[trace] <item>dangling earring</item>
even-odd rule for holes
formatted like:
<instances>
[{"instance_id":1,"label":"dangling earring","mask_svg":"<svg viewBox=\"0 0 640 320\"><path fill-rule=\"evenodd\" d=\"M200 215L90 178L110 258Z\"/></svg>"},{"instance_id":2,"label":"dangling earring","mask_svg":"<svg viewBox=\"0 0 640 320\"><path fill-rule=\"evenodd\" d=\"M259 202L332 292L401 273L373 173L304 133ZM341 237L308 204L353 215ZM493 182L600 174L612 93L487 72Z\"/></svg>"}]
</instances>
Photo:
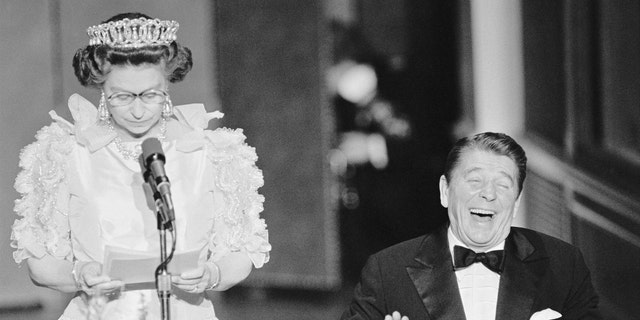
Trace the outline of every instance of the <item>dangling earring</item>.
<instances>
[{"instance_id":1,"label":"dangling earring","mask_svg":"<svg viewBox=\"0 0 640 320\"><path fill-rule=\"evenodd\" d=\"M173 111L174 113L173 106L171 100L169 96L167 96L166 100L163 106L162 113L162 117L166 119L171 117L172 115L173 117Z\"/></svg>"},{"instance_id":2,"label":"dangling earring","mask_svg":"<svg viewBox=\"0 0 640 320\"><path fill-rule=\"evenodd\" d=\"M109 119L110 115L108 109L106 105L106 100L104 91L101 92L101 97L99 102L98 111L98 120L103 123L107 122Z\"/></svg>"}]
</instances>

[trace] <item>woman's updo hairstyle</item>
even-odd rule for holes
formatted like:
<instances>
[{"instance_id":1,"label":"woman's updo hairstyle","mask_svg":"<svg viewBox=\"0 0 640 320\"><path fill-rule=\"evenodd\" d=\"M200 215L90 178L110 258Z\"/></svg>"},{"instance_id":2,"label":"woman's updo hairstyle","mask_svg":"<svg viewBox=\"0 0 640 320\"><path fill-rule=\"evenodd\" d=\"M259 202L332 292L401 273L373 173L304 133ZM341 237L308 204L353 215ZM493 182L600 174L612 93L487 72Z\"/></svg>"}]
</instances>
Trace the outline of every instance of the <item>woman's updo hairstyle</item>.
<instances>
[{"instance_id":1,"label":"woman's updo hairstyle","mask_svg":"<svg viewBox=\"0 0 640 320\"><path fill-rule=\"evenodd\" d=\"M186 47L180 45L175 40L168 45L151 45L134 48L113 47L105 44L89 45L76 51L73 60L74 71L77 78L82 85L88 87L100 88L105 81L105 77L110 71L112 66L123 66L128 65L137 66L145 64L164 64L165 74L168 80L172 83L180 82L191 69L193 64L191 51ZM131 20L141 18L154 19L144 14L138 13L123 13L112 17L103 23L115 22L127 18Z\"/></svg>"}]
</instances>

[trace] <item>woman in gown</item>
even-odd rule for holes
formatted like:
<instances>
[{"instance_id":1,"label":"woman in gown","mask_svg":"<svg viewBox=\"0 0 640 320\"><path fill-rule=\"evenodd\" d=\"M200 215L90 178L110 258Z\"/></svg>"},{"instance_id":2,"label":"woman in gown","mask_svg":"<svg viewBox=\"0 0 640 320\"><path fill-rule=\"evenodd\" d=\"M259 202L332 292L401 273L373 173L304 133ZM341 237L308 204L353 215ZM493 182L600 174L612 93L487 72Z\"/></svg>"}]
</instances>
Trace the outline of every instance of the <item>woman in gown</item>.
<instances>
[{"instance_id":1,"label":"woman in gown","mask_svg":"<svg viewBox=\"0 0 640 320\"><path fill-rule=\"evenodd\" d=\"M176 252L196 252L197 262L193 267L171 275L170 317L174 319L216 319L214 309L205 291L228 289L246 278L254 267L259 268L269 260L270 246L265 222L259 217L264 199L257 191L263 184L262 172L255 166L257 156L254 149L247 145L241 129L207 129L208 120L222 116L220 112L207 113L201 104L173 106L168 91L169 83L180 82L192 67L191 51L175 42L178 22L153 19L140 13L125 13L113 17L102 24L88 28L89 45L76 51L73 62L76 76L82 85L99 89L101 98L97 107L76 93L68 99L73 122L69 122L51 111L52 123L38 131L35 142L25 147L20 155L20 172L14 185L22 197L16 201L15 212L20 216L14 223L11 236L15 262L25 261L34 284L66 292L77 292L59 319L85 319L95 311L87 306L88 297L99 292L107 295L99 309L108 313L107 319L160 319L161 303L153 283L126 283L102 273L106 250L145 252L159 257L160 245L156 214L148 204L143 187L144 181L138 159L141 151L141 142L148 138L158 138L166 157L165 174L170 178L175 217Z\"/></svg>"}]
</instances>

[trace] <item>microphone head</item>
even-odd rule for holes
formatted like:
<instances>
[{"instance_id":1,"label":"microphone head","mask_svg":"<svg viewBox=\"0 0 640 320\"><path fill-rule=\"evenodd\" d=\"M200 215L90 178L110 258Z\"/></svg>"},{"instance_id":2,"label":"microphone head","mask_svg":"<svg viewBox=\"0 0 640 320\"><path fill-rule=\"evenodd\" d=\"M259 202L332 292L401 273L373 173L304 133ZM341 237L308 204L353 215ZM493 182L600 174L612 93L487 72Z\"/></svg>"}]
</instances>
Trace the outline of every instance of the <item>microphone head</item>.
<instances>
[{"instance_id":1,"label":"microphone head","mask_svg":"<svg viewBox=\"0 0 640 320\"><path fill-rule=\"evenodd\" d=\"M152 160L158 159L165 163L165 157L163 151L162 146L160 142L157 138L148 138L143 141L141 145L142 151L141 157L145 160L147 167Z\"/></svg>"}]
</instances>

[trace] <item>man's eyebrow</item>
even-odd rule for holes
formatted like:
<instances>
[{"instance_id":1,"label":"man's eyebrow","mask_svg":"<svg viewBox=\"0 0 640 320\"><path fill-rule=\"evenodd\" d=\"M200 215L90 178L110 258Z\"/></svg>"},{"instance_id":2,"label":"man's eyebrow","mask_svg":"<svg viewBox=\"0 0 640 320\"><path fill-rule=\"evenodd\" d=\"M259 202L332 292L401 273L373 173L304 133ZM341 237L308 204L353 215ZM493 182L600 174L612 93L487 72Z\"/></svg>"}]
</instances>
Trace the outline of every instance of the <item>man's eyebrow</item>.
<instances>
[{"instance_id":1,"label":"man's eyebrow","mask_svg":"<svg viewBox=\"0 0 640 320\"><path fill-rule=\"evenodd\" d=\"M463 176L465 176L471 173L478 171L482 170L481 169L480 167L474 167L470 168L462 172Z\"/></svg>"},{"instance_id":2,"label":"man's eyebrow","mask_svg":"<svg viewBox=\"0 0 640 320\"><path fill-rule=\"evenodd\" d=\"M478 167L472 167L462 172L462 176L465 177L470 174L482 170L482 168ZM506 171L504 170L500 170L499 172L500 174L508 179L513 183L515 180L513 176Z\"/></svg>"},{"instance_id":3,"label":"man's eyebrow","mask_svg":"<svg viewBox=\"0 0 640 320\"><path fill-rule=\"evenodd\" d=\"M505 177L512 183L516 182L515 181L515 178L510 174L507 172L503 170L502 170L498 172L500 173L500 174Z\"/></svg>"}]
</instances>

